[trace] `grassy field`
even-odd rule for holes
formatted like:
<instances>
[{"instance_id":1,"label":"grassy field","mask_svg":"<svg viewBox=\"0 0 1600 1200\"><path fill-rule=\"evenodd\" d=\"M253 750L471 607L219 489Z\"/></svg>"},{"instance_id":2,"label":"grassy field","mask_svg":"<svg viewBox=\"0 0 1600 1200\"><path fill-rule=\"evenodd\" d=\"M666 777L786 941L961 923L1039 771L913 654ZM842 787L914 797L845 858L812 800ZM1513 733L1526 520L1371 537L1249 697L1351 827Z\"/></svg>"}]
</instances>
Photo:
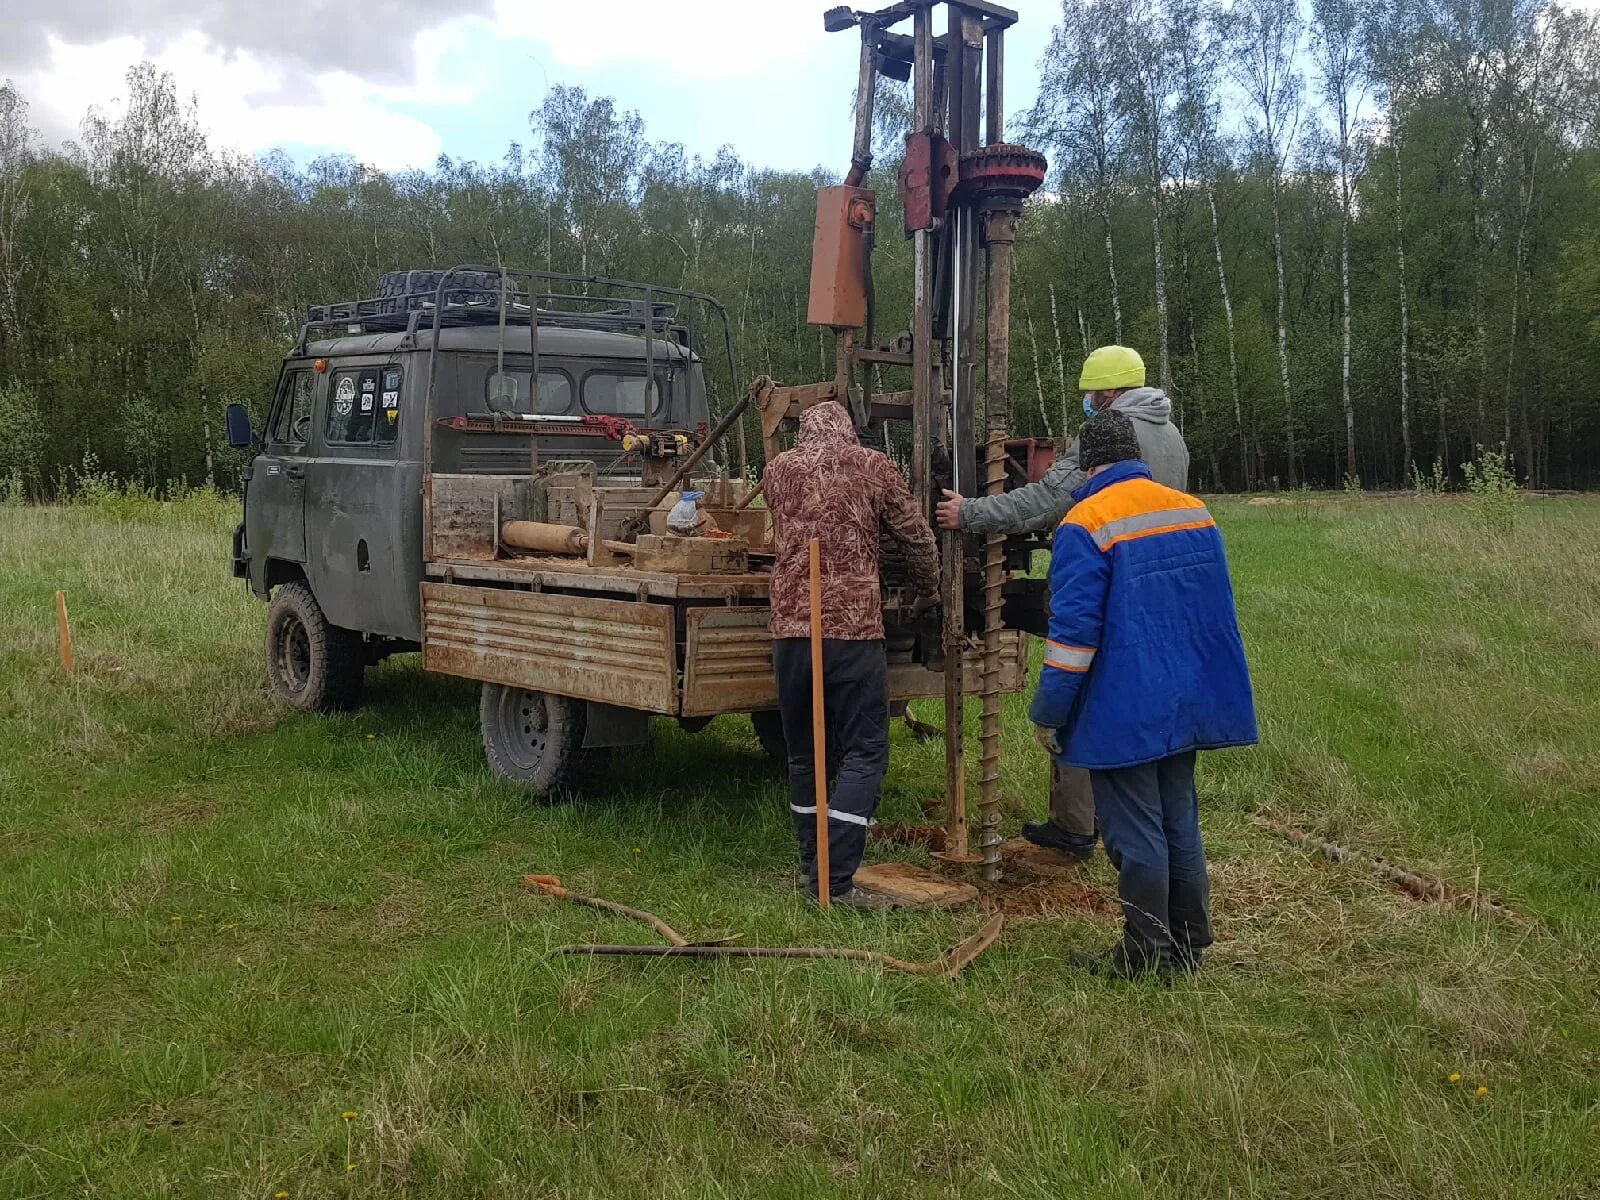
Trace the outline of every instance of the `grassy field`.
<instances>
[{"instance_id":1,"label":"grassy field","mask_svg":"<svg viewBox=\"0 0 1600 1200\"><path fill-rule=\"evenodd\" d=\"M1600 1197L1600 500L1528 500L1507 538L1483 533L1470 503L1335 499L1221 504L1264 721L1261 748L1207 758L1201 772L1220 941L1201 975L1167 990L1084 978L1059 960L1114 936L1109 917L1071 909L1011 920L1003 941L954 983L835 964L546 959L567 940L650 940L630 922L523 893L520 874L553 871L575 887L652 908L691 936L742 932L747 943L858 944L923 959L975 928L982 915L817 914L792 892L790 817L746 723L724 718L696 736L660 725L650 746L620 756L585 801L537 808L486 777L477 740L474 688L397 658L371 674L369 707L336 719L285 714L261 696L262 608L226 575L230 512L205 504L0 511L0 1197L239 1197L991 1196ZM1254 824L1261 811L1506 900L1522 922L1420 904L1353 869L1313 859ZM941 751L897 732L883 818L908 821L941 785ZM1009 706L1004 780L1008 829L1041 809L1045 770L1016 697ZM71 596L79 670L68 680L56 665L55 588ZM1102 858L1089 879L1108 892L1113 876Z\"/></svg>"}]
</instances>

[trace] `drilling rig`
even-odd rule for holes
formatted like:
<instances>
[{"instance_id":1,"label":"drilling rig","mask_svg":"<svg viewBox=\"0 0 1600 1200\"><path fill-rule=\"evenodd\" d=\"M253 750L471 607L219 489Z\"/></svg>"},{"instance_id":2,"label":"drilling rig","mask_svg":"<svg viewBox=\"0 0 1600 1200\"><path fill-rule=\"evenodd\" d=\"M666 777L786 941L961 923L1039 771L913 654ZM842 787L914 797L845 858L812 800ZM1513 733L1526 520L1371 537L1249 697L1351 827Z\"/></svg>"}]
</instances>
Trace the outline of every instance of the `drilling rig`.
<instances>
[{"instance_id":1,"label":"drilling rig","mask_svg":"<svg viewBox=\"0 0 1600 1200\"><path fill-rule=\"evenodd\" d=\"M836 342L835 376L830 381L786 387L766 382L756 397L767 459L776 452L778 431L811 404L833 399L849 407L859 432L872 444L886 444L894 422L910 424L894 444L905 451L910 488L926 516L944 486L965 496L996 494L1036 473L1015 462L1007 438L1012 248L1025 200L1046 178L1045 157L1004 139L1004 38L1018 14L986 0L903 0L872 12L834 7L823 16L828 32L859 31L860 47L851 164L843 184L819 189L807 321L833 331ZM941 590L935 628L922 628L917 660L943 671L946 789L944 859L980 863L987 881L1000 875L999 769L1003 631L1009 613L1017 626L1041 633L1045 582L1016 577L1026 570L1029 546L994 534L978 539L941 530ZM874 103L880 76L911 83L912 113L896 187L914 257L910 328L879 342L872 260L877 231L877 192L865 186L873 163ZM963 664L974 639L981 639L979 799L976 852L969 837L962 719L968 680ZM893 372L909 375L909 389L877 392L874 381Z\"/></svg>"}]
</instances>

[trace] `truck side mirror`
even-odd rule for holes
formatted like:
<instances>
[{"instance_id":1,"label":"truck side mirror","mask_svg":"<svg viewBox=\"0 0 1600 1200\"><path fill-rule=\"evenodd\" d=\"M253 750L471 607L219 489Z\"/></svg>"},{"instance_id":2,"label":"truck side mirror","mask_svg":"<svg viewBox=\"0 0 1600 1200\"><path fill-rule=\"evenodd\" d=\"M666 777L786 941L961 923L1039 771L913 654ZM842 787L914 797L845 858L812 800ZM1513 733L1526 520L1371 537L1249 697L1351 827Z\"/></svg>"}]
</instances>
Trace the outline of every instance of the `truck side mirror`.
<instances>
[{"instance_id":1,"label":"truck side mirror","mask_svg":"<svg viewBox=\"0 0 1600 1200\"><path fill-rule=\"evenodd\" d=\"M225 414L226 437L231 447L242 450L251 448L253 443L251 424L247 411L242 404L234 403L227 406Z\"/></svg>"}]
</instances>

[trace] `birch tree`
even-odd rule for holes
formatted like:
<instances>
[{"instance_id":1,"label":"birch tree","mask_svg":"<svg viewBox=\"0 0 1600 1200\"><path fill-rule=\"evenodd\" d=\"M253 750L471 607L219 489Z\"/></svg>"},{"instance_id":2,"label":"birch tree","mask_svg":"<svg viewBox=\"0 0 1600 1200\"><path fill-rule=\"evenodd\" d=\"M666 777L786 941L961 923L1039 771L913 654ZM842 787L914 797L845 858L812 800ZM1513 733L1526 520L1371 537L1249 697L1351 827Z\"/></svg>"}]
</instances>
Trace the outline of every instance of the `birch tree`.
<instances>
[{"instance_id":1,"label":"birch tree","mask_svg":"<svg viewBox=\"0 0 1600 1200\"><path fill-rule=\"evenodd\" d=\"M1319 72L1323 97L1334 118L1338 164L1340 219L1339 244L1341 347L1341 404L1345 429L1345 479L1358 479L1355 412L1351 389L1351 354L1350 240L1352 217L1352 124L1357 118L1362 97L1364 73L1360 56L1363 19L1359 0L1312 0L1311 52Z\"/></svg>"},{"instance_id":2,"label":"birch tree","mask_svg":"<svg viewBox=\"0 0 1600 1200\"><path fill-rule=\"evenodd\" d=\"M1061 23L1053 34L1042 63L1041 91L1027 125L1035 141L1058 152L1064 176L1082 179L1098 217L1103 236L1114 340L1121 343L1123 335L1123 310L1117 270L1112 218L1113 191L1126 138L1126 123L1117 104L1116 81L1127 62L1124 47L1120 44L1106 0L1063 0Z\"/></svg>"},{"instance_id":3,"label":"birch tree","mask_svg":"<svg viewBox=\"0 0 1600 1200\"><path fill-rule=\"evenodd\" d=\"M1302 24L1295 0L1239 0L1232 11L1235 74L1253 109L1249 124L1253 150L1261 162L1269 187L1275 283L1276 335L1289 485L1294 486L1299 479L1295 411L1291 384L1282 221L1283 176L1295 145L1301 112L1302 82L1296 63L1301 45Z\"/></svg>"}]
</instances>

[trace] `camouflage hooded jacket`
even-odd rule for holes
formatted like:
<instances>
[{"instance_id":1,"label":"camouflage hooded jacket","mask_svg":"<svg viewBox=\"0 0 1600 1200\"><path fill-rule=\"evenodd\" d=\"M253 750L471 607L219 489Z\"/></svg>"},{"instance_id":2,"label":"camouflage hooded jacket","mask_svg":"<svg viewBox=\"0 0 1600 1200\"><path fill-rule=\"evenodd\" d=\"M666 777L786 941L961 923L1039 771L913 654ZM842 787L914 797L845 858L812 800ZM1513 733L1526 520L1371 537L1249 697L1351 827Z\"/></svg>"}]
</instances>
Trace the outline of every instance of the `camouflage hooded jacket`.
<instances>
[{"instance_id":1,"label":"camouflage hooded jacket","mask_svg":"<svg viewBox=\"0 0 1600 1200\"><path fill-rule=\"evenodd\" d=\"M879 573L879 529L884 527L905 551L908 587L916 594L930 594L937 590L938 570L934 536L925 518L919 513L904 481L884 454L860 446L846 408L832 401L815 405L802 413L796 447L775 457L764 473L765 497L773 519L777 555L771 585L771 634L774 638L809 637L809 540L820 539L823 637L844 640L875 640L883 637Z\"/></svg>"}]
</instances>

